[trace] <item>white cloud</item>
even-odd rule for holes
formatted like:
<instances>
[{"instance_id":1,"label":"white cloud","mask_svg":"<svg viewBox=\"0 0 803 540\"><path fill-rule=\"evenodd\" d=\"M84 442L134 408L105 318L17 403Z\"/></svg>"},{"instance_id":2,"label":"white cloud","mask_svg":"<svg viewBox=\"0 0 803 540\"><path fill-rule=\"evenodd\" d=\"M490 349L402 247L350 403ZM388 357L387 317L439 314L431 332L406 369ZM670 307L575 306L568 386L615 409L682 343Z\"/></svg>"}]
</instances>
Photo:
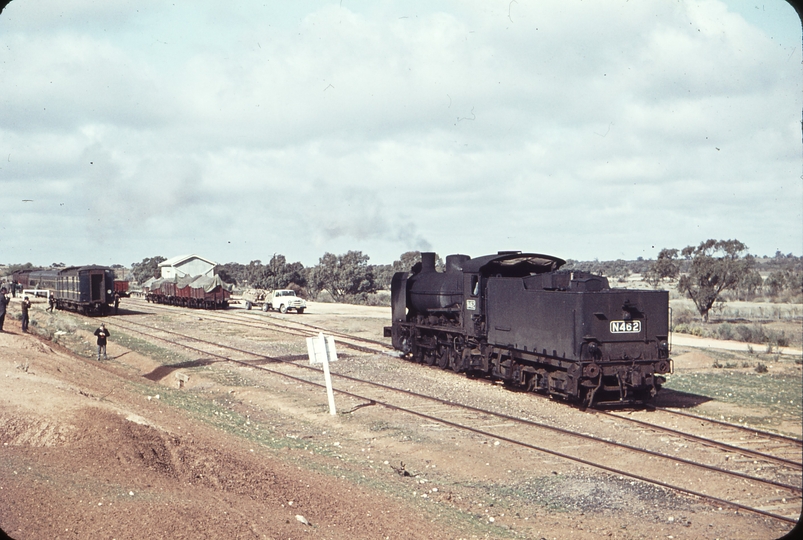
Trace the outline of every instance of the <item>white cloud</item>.
<instances>
[{"instance_id":1,"label":"white cloud","mask_svg":"<svg viewBox=\"0 0 803 540\"><path fill-rule=\"evenodd\" d=\"M782 23L753 22L726 3L712 1L675 3L501 2L370 3L340 2L224 6L213 2L176 3L12 2L0 17L0 189L6 198L0 252L5 262L129 263L147 256L193 252L224 261L268 260L273 252L313 265L324 251L363 250L376 262L388 262L410 248L479 255L501 249L534 250L574 259L654 257L662 247L682 247L710 237L741 239L756 253L797 252L803 242L800 173L800 50L790 46Z\"/></svg>"}]
</instances>

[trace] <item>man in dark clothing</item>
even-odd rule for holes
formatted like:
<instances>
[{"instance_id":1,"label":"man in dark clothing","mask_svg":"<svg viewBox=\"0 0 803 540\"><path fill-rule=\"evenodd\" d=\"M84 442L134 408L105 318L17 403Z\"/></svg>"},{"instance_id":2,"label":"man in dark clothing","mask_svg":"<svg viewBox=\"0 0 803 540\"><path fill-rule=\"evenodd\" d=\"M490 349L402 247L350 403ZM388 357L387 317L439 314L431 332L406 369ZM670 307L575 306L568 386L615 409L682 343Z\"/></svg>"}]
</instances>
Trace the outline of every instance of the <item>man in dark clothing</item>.
<instances>
[{"instance_id":1,"label":"man in dark clothing","mask_svg":"<svg viewBox=\"0 0 803 540\"><path fill-rule=\"evenodd\" d=\"M28 296L24 296L24 298L21 304L22 316L22 331L27 333L29 324L29 310L31 303Z\"/></svg>"},{"instance_id":2,"label":"man in dark clothing","mask_svg":"<svg viewBox=\"0 0 803 540\"><path fill-rule=\"evenodd\" d=\"M48 308L45 310L48 311L53 312L56 303L55 298L52 292L48 295Z\"/></svg>"},{"instance_id":3,"label":"man in dark clothing","mask_svg":"<svg viewBox=\"0 0 803 540\"><path fill-rule=\"evenodd\" d=\"M98 348L97 350L98 360L100 360L101 353L102 353L105 361L107 359L106 350L107 343L107 339L110 335L110 332L106 329L104 324L102 322L100 326L94 333L94 335L97 336L97 344Z\"/></svg>"},{"instance_id":4,"label":"man in dark clothing","mask_svg":"<svg viewBox=\"0 0 803 540\"><path fill-rule=\"evenodd\" d=\"M8 304L10 300L7 294L7 289L4 287L0 289L0 332L4 331L3 330L3 326L6 314L6 309Z\"/></svg>"}]
</instances>

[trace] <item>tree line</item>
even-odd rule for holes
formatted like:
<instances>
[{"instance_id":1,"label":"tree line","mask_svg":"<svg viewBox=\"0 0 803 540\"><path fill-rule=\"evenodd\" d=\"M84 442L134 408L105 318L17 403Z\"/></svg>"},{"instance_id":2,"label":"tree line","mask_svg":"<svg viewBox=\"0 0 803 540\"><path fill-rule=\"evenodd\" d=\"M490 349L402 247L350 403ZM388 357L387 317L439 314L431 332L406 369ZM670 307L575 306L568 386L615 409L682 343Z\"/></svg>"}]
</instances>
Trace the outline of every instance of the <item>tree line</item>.
<instances>
[{"instance_id":1,"label":"tree line","mask_svg":"<svg viewBox=\"0 0 803 540\"><path fill-rule=\"evenodd\" d=\"M783 302L803 302L803 258L778 252L772 257L756 257L748 253L747 245L737 240L717 240L709 239L695 246L662 249L655 260L638 259L634 261L568 261L564 268L597 273L622 282L635 273L655 288L670 284L693 301L705 321L716 303L731 300L765 300ZM257 259L245 264L231 262L218 266L218 275L226 282L242 288L277 289L292 288L305 297L316 299L322 291L327 291L335 302L366 303L370 295L382 290L388 290L394 273L411 269L422 258L419 251L407 251L391 264L375 265L369 263L370 257L359 250L337 255L326 252L315 266L305 267L301 262L288 262L284 255L274 254L266 264ZM136 282L142 283L151 277L160 278L159 264L168 259L156 255L131 265L131 275ZM27 263L22 265L8 265L4 273L9 276L13 271L43 269ZM443 261L438 257L437 268L443 269ZM54 263L51 268L64 267L63 263Z\"/></svg>"},{"instance_id":2,"label":"tree line","mask_svg":"<svg viewBox=\"0 0 803 540\"><path fill-rule=\"evenodd\" d=\"M737 240L719 240L709 239L696 246L688 246L680 250L673 248L662 249L656 260L652 261L642 278L657 288L663 283L675 283L679 292L692 300L703 319L707 322L710 310L719 302L731 300L762 300L799 303L803 300L803 258L777 251L774 257L757 258L747 252L747 245Z\"/></svg>"},{"instance_id":3,"label":"tree line","mask_svg":"<svg viewBox=\"0 0 803 540\"><path fill-rule=\"evenodd\" d=\"M393 264L375 265L369 264L370 257L360 251L349 251L344 254L337 255L327 252L319 260L317 265L308 268L299 262L288 262L284 255L274 254L267 263L255 259L247 264L230 262L218 266L217 273L223 281L242 288L269 289L292 289L303 296L316 299L323 290L327 291L336 302L364 303L368 295L389 289L393 273L400 271L409 271L413 265L421 260L420 251L405 252ZM132 277L139 283L161 276L159 264L167 259L161 256L144 258L140 263L132 263Z\"/></svg>"},{"instance_id":4,"label":"tree line","mask_svg":"<svg viewBox=\"0 0 803 540\"><path fill-rule=\"evenodd\" d=\"M774 257L758 258L748 253L748 247L738 240L719 240L709 239L695 246L662 249L655 260L626 260L581 262L569 260L564 268L591 272L622 281L635 273L655 288L668 284L676 286L678 291L692 300L703 319L708 322L709 313L716 304L731 300L755 300L759 298L776 301L803 302L803 258L776 252ZM370 265L369 256L359 251L350 251L339 256L326 252L313 267L305 268L300 262L288 263L284 255L274 255L266 265L257 259L247 265L228 263L219 267L219 274L225 281L246 287L267 289L292 288L304 295L315 299L324 289L338 302L365 303L367 295L389 288L393 273L400 271L409 271L421 258L419 251L406 252L390 265ZM163 258L143 260L143 265L134 269L135 276L146 267L158 276L158 264ZM443 263L439 257L437 265L442 269Z\"/></svg>"}]
</instances>

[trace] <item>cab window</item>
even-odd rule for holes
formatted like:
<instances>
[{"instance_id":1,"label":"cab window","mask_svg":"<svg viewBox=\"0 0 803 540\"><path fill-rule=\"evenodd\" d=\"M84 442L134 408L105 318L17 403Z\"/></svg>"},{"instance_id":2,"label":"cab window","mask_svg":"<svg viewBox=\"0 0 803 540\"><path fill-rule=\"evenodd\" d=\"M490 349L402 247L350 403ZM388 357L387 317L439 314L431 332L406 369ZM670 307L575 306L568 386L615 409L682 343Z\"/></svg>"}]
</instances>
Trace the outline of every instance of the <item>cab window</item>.
<instances>
[{"instance_id":1,"label":"cab window","mask_svg":"<svg viewBox=\"0 0 803 540\"><path fill-rule=\"evenodd\" d=\"M475 275L474 274L471 278L471 295L474 296L478 296L479 294L479 276Z\"/></svg>"}]
</instances>

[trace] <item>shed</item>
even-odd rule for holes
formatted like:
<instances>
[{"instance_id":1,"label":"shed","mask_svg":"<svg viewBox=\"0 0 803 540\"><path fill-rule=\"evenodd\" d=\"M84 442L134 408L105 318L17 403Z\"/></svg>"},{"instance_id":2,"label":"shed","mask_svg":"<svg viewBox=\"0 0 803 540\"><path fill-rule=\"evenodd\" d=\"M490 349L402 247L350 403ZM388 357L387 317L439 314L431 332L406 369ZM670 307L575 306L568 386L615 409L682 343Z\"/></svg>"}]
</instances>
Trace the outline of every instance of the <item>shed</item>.
<instances>
[{"instance_id":1,"label":"shed","mask_svg":"<svg viewBox=\"0 0 803 540\"><path fill-rule=\"evenodd\" d=\"M162 279L171 279L193 276L212 276L216 275L216 271L217 263L194 254L178 256L168 259L159 264Z\"/></svg>"}]
</instances>

